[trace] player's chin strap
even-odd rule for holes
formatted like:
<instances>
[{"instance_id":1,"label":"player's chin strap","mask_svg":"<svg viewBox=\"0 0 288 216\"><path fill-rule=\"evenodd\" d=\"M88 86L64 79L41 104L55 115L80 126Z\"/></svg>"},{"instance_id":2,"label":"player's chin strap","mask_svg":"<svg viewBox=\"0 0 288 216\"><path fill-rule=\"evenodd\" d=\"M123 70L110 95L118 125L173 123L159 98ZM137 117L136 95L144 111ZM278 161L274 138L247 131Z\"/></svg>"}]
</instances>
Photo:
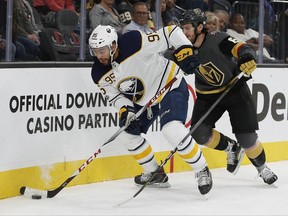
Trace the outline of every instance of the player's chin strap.
<instances>
[{"instance_id":1,"label":"player's chin strap","mask_svg":"<svg viewBox=\"0 0 288 216\"><path fill-rule=\"evenodd\" d=\"M70 181L71 181L90 164L101 152L101 148L114 140L128 127L131 122L139 117L143 114L145 110L156 102L158 98L162 96L175 82L183 76L184 75L180 72L174 77L162 88L155 94L153 98L151 98L149 102L138 111L135 115L131 117L128 124L122 127L109 139L95 152L69 177L59 186L55 189L47 191L45 190L40 190L27 187L24 186L20 188L20 192L22 195L30 197L36 195L40 195L44 198L52 198L58 194L62 189L68 185Z\"/></svg>"},{"instance_id":2,"label":"player's chin strap","mask_svg":"<svg viewBox=\"0 0 288 216\"><path fill-rule=\"evenodd\" d=\"M180 146L187 140L198 127L211 112L225 96L235 85L238 81L244 74L244 72L241 72L238 76L234 77L223 92L219 97L211 106L206 112L199 120L191 129L189 132L181 141L170 153L165 159L158 167L143 186L131 197L123 202L118 204L119 206L124 204L128 202L134 198L141 193L144 189L151 181L163 167L171 158L177 151Z\"/></svg>"}]
</instances>

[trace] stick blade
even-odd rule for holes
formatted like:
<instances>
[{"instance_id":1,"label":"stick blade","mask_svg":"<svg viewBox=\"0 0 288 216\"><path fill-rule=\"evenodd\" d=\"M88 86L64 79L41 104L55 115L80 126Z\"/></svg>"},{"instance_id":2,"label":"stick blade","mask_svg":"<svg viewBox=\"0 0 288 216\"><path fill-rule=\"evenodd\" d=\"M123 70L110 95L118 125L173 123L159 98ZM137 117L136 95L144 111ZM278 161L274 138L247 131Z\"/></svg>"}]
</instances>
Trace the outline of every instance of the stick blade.
<instances>
[{"instance_id":1,"label":"stick blade","mask_svg":"<svg viewBox=\"0 0 288 216\"><path fill-rule=\"evenodd\" d=\"M26 197L32 198L32 196L37 195L41 195L42 198L48 198L48 191L35 189L23 186L23 187L20 188L20 194Z\"/></svg>"}]
</instances>

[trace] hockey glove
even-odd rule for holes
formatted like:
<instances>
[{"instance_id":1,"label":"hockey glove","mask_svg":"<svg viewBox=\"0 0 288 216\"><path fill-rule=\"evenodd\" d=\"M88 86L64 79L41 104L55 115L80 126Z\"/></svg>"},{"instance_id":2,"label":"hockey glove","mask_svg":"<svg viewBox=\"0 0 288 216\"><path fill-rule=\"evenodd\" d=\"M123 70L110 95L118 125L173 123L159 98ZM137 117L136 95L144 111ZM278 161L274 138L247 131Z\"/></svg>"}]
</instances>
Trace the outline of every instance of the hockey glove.
<instances>
[{"instance_id":1,"label":"hockey glove","mask_svg":"<svg viewBox=\"0 0 288 216\"><path fill-rule=\"evenodd\" d=\"M136 119L132 121L131 122L130 121L132 117L135 115L135 111L134 107L128 106L122 106L119 112L119 123L120 127L127 126L127 127L125 130L127 133L135 135L139 135L141 134L141 130L138 123L138 120ZM129 121L130 123L129 125Z\"/></svg>"},{"instance_id":2,"label":"hockey glove","mask_svg":"<svg viewBox=\"0 0 288 216\"><path fill-rule=\"evenodd\" d=\"M256 69L256 65L257 66L255 57L251 54L250 53L246 53L246 54L240 57L238 61L238 66L240 71L244 72L246 75L250 76L252 72Z\"/></svg>"},{"instance_id":3,"label":"hockey glove","mask_svg":"<svg viewBox=\"0 0 288 216\"><path fill-rule=\"evenodd\" d=\"M198 58L193 53L193 47L188 45L183 45L174 51L174 55L176 59L176 61L180 68L187 74L193 74L200 64Z\"/></svg>"}]
</instances>

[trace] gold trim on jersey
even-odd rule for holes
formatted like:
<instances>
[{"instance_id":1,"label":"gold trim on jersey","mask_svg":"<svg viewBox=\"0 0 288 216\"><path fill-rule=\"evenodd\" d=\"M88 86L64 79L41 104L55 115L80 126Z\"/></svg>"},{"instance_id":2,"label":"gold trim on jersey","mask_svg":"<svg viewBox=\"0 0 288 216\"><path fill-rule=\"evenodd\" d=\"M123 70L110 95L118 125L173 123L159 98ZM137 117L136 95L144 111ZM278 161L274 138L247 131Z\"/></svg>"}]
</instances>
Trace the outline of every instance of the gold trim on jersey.
<instances>
[{"instance_id":1,"label":"gold trim on jersey","mask_svg":"<svg viewBox=\"0 0 288 216\"><path fill-rule=\"evenodd\" d=\"M166 85L172 80L175 75L176 68L177 64L175 62L171 62L173 63L171 64L169 74L165 84ZM156 100L156 104L160 103L162 101L163 97L163 95L162 95Z\"/></svg>"},{"instance_id":2,"label":"gold trim on jersey","mask_svg":"<svg viewBox=\"0 0 288 216\"><path fill-rule=\"evenodd\" d=\"M234 78L226 85L218 89L212 90L208 91L210 90L200 90L196 88L196 92L202 94L214 94L222 92L233 82L234 82L235 78L236 79L238 78L236 77Z\"/></svg>"},{"instance_id":3,"label":"gold trim on jersey","mask_svg":"<svg viewBox=\"0 0 288 216\"><path fill-rule=\"evenodd\" d=\"M171 33L172 29L172 25L168 25L170 26L167 26L168 34L169 35Z\"/></svg>"},{"instance_id":4,"label":"gold trim on jersey","mask_svg":"<svg viewBox=\"0 0 288 216\"><path fill-rule=\"evenodd\" d=\"M214 94L219 93L225 90L227 86L214 90L206 91L208 90L202 91L198 89L196 89L196 92L202 94Z\"/></svg>"},{"instance_id":5,"label":"gold trim on jersey","mask_svg":"<svg viewBox=\"0 0 288 216\"><path fill-rule=\"evenodd\" d=\"M199 66L198 73L204 79L204 83L205 82L212 86L221 86L223 83L225 75L220 69L211 62L209 62L205 64Z\"/></svg>"},{"instance_id":6,"label":"gold trim on jersey","mask_svg":"<svg viewBox=\"0 0 288 216\"><path fill-rule=\"evenodd\" d=\"M239 50L241 46L245 44L244 42L239 42L232 48L231 52L234 57L239 58L238 55L238 50Z\"/></svg>"},{"instance_id":7,"label":"gold trim on jersey","mask_svg":"<svg viewBox=\"0 0 288 216\"><path fill-rule=\"evenodd\" d=\"M127 112L127 108L125 107L121 107L119 111L119 115L120 119L122 115L126 110Z\"/></svg>"}]
</instances>

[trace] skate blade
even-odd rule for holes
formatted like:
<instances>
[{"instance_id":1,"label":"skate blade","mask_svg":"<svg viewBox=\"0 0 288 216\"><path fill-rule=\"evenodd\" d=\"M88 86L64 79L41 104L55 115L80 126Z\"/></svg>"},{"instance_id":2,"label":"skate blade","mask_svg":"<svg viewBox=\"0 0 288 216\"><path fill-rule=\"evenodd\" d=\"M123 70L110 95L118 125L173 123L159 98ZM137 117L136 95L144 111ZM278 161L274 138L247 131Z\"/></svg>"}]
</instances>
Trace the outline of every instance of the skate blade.
<instances>
[{"instance_id":1,"label":"skate blade","mask_svg":"<svg viewBox=\"0 0 288 216\"><path fill-rule=\"evenodd\" d=\"M241 164L244 157L245 152L243 148L242 147L239 154L238 163L238 164L236 168L232 173L234 174L232 175L236 175L239 169Z\"/></svg>"},{"instance_id":2,"label":"skate blade","mask_svg":"<svg viewBox=\"0 0 288 216\"><path fill-rule=\"evenodd\" d=\"M148 184L147 187L152 188L169 188L172 186L168 183L170 182L164 182L162 183L156 183ZM137 186L141 187L144 185L138 184L136 184Z\"/></svg>"}]
</instances>

